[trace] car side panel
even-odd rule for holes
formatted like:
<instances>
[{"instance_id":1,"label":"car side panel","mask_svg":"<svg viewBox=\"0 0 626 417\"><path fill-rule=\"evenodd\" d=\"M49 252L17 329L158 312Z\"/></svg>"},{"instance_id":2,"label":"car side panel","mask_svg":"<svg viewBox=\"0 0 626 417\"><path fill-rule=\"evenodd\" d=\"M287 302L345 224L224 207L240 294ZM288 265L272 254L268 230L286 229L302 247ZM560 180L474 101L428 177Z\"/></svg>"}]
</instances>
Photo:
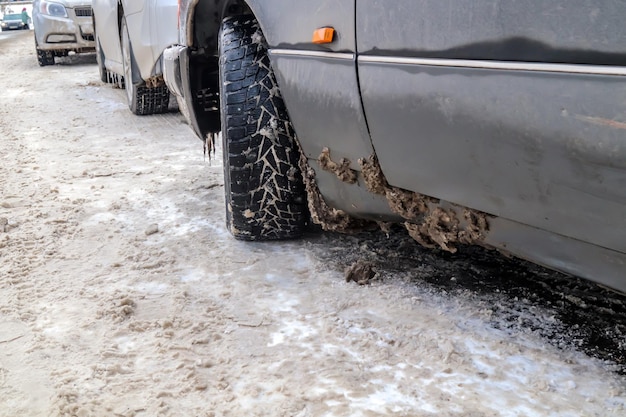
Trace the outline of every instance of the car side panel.
<instances>
[{"instance_id":1,"label":"car side panel","mask_svg":"<svg viewBox=\"0 0 626 417\"><path fill-rule=\"evenodd\" d=\"M354 24L355 0L335 0L331 1L317 0L246 0L260 23L264 34L271 48L310 50L321 50L339 52L355 52L355 28ZM316 45L311 42L312 36L315 29L326 26L333 27L337 30L333 44L321 46Z\"/></svg>"},{"instance_id":2,"label":"car side panel","mask_svg":"<svg viewBox=\"0 0 626 417\"><path fill-rule=\"evenodd\" d=\"M341 181L335 176L322 171L317 161L325 147L329 149L331 160L338 162L342 159L349 162L352 169L361 171L357 159L367 157L373 154L373 150L367 129L358 92L354 58L349 58L350 53L340 56L315 57L304 55L290 55L288 51L277 48L271 50L272 63L292 122L296 130L299 142L312 168L317 171L317 184L329 205L355 215L374 217L380 220L388 220L396 216L392 214L386 201L380 196L368 193L364 183L358 184L349 184Z\"/></svg>"},{"instance_id":3,"label":"car side panel","mask_svg":"<svg viewBox=\"0 0 626 417\"><path fill-rule=\"evenodd\" d=\"M129 34L133 50L133 54L141 79L146 80L152 76L161 74L162 70L159 60L165 48L177 42L178 38L177 14L178 4L177 0L156 0L145 2L144 7L139 7L138 2L127 0L124 5L124 10L128 25Z\"/></svg>"},{"instance_id":4,"label":"car side panel","mask_svg":"<svg viewBox=\"0 0 626 417\"><path fill-rule=\"evenodd\" d=\"M513 73L503 71L476 69L457 69L376 64L361 67L360 76L371 133L381 166L390 184L616 250L626 252L626 123L619 118L625 114L626 81L623 77Z\"/></svg>"},{"instance_id":5,"label":"car side panel","mask_svg":"<svg viewBox=\"0 0 626 417\"><path fill-rule=\"evenodd\" d=\"M135 63L141 79L146 80L152 76L162 74L160 58L164 49L178 41L177 12L178 5L177 0L155 0L150 2L140 1L123 1L122 8L127 22ZM121 48L118 20L117 0L93 0L93 6L99 40L105 57L105 66L111 71L123 76ZM138 78L135 82L140 82Z\"/></svg>"},{"instance_id":6,"label":"car side panel","mask_svg":"<svg viewBox=\"0 0 626 417\"><path fill-rule=\"evenodd\" d=\"M479 59L489 62L531 62L548 59L558 62L576 58L590 64L619 64L624 59L626 29L612 14L626 15L626 4L619 1L581 2L552 10L554 2L529 3L524 1L477 1L463 9L458 1L397 0L392 8L377 0L358 0L358 6L359 74L364 106L374 146L387 181L391 184L620 252L626 251L626 76L547 71L480 67ZM392 56L444 59L436 65L414 61L391 61ZM539 49L515 49L508 42L510 36ZM460 66L446 66L445 59L464 59ZM596 23L593 28L582 26L588 20ZM374 28L381 29L375 37Z\"/></svg>"},{"instance_id":7,"label":"car side panel","mask_svg":"<svg viewBox=\"0 0 626 417\"><path fill-rule=\"evenodd\" d=\"M626 2L618 0L475 0L470 2L461 0L358 0L358 49L360 54L442 58L537 62L584 63L591 64L626 65L626 26L623 21L626 14Z\"/></svg>"},{"instance_id":8,"label":"car side panel","mask_svg":"<svg viewBox=\"0 0 626 417\"><path fill-rule=\"evenodd\" d=\"M104 64L106 68L123 76L121 49L118 20L117 7L117 0L93 0L92 3L93 16L96 23L96 33L97 37L96 41L100 43L100 47L105 59Z\"/></svg>"}]
</instances>

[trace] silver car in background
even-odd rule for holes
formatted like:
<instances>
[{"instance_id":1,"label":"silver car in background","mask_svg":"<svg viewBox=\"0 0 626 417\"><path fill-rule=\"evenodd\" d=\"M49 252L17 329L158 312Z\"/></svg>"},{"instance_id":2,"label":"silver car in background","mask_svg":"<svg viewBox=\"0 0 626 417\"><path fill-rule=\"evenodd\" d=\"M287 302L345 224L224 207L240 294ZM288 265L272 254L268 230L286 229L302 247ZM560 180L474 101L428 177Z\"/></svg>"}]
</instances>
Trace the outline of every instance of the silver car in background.
<instances>
[{"instance_id":1,"label":"silver car in background","mask_svg":"<svg viewBox=\"0 0 626 417\"><path fill-rule=\"evenodd\" d=\"M177 26L177 15L178 5L177 0L134 1L126 0L93 0L93 20L97 57L101 80L107 83L114 83L125 87L129 108L134 114L143 115L167 112L170 94L162 75L162 53L165 48L177 42L178 37Z\"/></svg>"},{"instance_id":2,"label":"silver car in background","mask_svg":"<svg viewBox=\"0 0 626 417\"><path fill-rule=\"evenodd\" d=\"M6 13L2 18L0 22L0 27L2 31L11 30L28 30L29 28L28 24L23 22L21 13Z\"/></svg>"},{"instance_id":3,"label":"silver car in background","mask_svg":"<svg viewBox=\"0 0 626 417\"><path fill-rule=\"evenodd\" d=\"M57 0L53 1L35 0L32 7L32 17L38 62L40 66L54 65L54 57L67 56L69 52L81 53L94 51L94 45L91 0Z\"/></svg>"}]
</instances>

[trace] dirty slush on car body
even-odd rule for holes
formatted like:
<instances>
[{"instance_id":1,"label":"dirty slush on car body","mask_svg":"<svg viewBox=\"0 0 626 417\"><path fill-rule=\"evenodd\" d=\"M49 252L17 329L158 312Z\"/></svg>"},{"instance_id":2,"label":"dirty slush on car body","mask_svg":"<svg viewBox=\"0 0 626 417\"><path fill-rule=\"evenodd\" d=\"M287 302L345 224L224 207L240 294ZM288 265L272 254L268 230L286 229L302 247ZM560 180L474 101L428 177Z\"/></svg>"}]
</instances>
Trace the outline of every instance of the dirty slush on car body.
<instances>
[{"instance_id":1,"label":"dirty slush on car body","mask_svg":"<svg viewBox=\"0 0 626 417\"><path fill-rule=\"evenodd\" d=\"M405 10L404 18L392 24L386 4L372 0L335 4L298 1L282 4L277 0L180 1L180 44L170 48L164 74L194 131L203 141L221 130L224 143L228 227L236 238L248 240L297 237L305 228L288 226L302 194L276 178L302 175L310 219L326 230L349 232L380 227L384 232L391 223L400 223L414 240L426 247L455 253L461 245L484 246L620 290L626 291L624 242L615 224L623 225L623 193L610 187L623 181L623 171L611 171L616 158L595 142L611 148L620 144L614 123L590 126L593 116L568 117L569 112L586 112L583 98L594 94L606 104L621 103L614 87L626 73L616 65L618 44L603 42L603 34L592 28L589 34L602 53L588 55L580 41L552 23L541 7L521 15L513 2L500 12L503 25L479 27L470 32L461 24L455 32L433 27L431 37L415 29L413 15L435 18L443 12L438 2L401 0L392 7ZM255 70L268 75L263 84L282 104L268 112L262 91L253 88ZM252 65L246 48L230 50L223 37L236 36L238 45L263 45L255 51L256 65ZM585 20L589 6L582 3L564 18L577 24ZM538 31L529 31L519 20L539 21ZM258 24L256 31L233 31L233 26L246 25ZM466 25L467 17L459 8L451 17ZM327 34L321 46L315 42L315 33L322 28ZM607 10L622 10L624 4L607 0ZM599 185L591 173L599 170L608 183ZM284 18L305 15L306 25ZM229 92L231 82L241 82L245 88ZM286 148L301 155L298 159L281 154ZM374 29L383 26L388 36L380 39ZM474 6L486 13L491 10L484 1ZM221 97L219 109L206 97ZM493 43L481 41L486 35L496 39ZM538 47L551 40L555 48ZM294 138L290 142L281 141L281 134ZM577 53L563 54L573 47Z\"/></svg>"},{"instance_id":2,"label":"dirty slush on car body","mask_svg":"<svg viewBox=\"0 0 626 417\"><path fill-rule=\"evenodd\" d=\"M265 40L256 21L250 17L225 19L220 36L222 104L222 129L224 140L228 227L236 237L246 240L287 238L300 236L304 229L303 195L300 189L300 175L294 167L299 167L306 186L308 206L312 219L326 230L352 232L377 224L371 221L355 218L342 211L329 206L317 188L314 170L310 169L307 160L298 156L304 154L299 148L272 70ZM481 242L488 227L486 214L465 208L441 208L437 199L388 185L374 155L359 160L368 191L386 197L393 211L406 219L405 226L412 237L424 246L456 252L455 243L468 244ZM317 160L321 168L333 173L341 180L350 184L357 184L359 174L350 167L350 161L344 158L337 163L332 161L329 149L325 148ZM457 210L462 213L462 217L457 216Z\"/></svg>"}]
</instances>

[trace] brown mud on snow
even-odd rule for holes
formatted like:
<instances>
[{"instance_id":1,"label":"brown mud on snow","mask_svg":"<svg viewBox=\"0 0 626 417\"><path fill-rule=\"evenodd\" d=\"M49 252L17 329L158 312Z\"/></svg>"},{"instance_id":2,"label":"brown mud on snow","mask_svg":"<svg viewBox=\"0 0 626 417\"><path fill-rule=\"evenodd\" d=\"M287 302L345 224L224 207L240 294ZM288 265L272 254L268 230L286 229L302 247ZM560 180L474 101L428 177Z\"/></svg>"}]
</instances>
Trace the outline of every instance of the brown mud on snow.
<instances>
[{"instance_id":1,"label":"brown mud on snow","mask_svg":"<svg viewBox=\"0 0 626 417\"><path fill-rule=\"evenodd\" d=\"M398 214L408 221L404 224L410 236L422 245L428 248L440 248L454 254L457 250L454 244L474 244L482 242L489 228L486 214L475 210L454 205L453 208L444 208L439 206L440 200L425 195L390 186L386 180L375 155L358 160L361 167L365 183L370 192L385 196L392 211ZM463 215L459 217L457 210L462 211Z\"/></svg>"},{"instance_id":2,"label":"brown mud on snow","mask_svg":"<svg viewBox=\"0 0 626 417\"><path fill-rule=\"evenodd\" d=\"M353 281L360 285L364 285L368 284L375 278L377 274L374 268L376 263L367 261L360 259L345 269L345 274L346 282L351 282Z\"/></svg>"},{"instance_id":3,"label":"brown mud on snow","mask_svg":"<svg viewBox=\"0 0 626 417\"><path fill-rule=\"evenodd\" d=\"M9 227L8 223L8 219L4 217L0 217L0 233L3 233L8 231Z\"/></svg>"}]
</instances>

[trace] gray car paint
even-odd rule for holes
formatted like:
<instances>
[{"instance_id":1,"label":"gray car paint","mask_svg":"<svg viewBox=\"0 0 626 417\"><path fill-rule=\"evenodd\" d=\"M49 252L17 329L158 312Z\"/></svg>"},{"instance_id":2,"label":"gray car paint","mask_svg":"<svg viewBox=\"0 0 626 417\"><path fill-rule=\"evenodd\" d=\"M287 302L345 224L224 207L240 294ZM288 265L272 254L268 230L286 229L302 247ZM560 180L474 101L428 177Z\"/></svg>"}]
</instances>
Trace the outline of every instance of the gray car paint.
<instances>
[{"instance_id":1,"label":"gray car paint","mask_svg":"<svg viewBox=\"0 0 626 417\"><path fill-rule=\"evenodd\" d=\"M291 120L297 128L298 139L304 153L310 160L316 161L325 147L330 149L332 160L339 161L342 157L350 160L352 169L359 171L358 157L364 157L374 154L362 109L355 70L354 56L347 54L334 57L304 57L270 52L273 66L287 107L296 111L290 112ZM337 182L337 178L322 171L317 163L313 162L309 165L315 170L318 187L323 190L327 202L333 206L358 216L371 215L378 220L387 220L398 217L392 213L386 201L380 196L368 193L364 185L356 186ZM321 123L325 133L320 134ZM304 83L300 80L305 79L312 81Z\"/></svg>"},{"instance_id":2,"label":"gray car paint","mask_svg":"<svg viewBox=\"0 0 626 417\"><path fill-rule=\"evenodd\" d=\"M577 63L619 65L626 65L626 26L623 21L626 14L626 2L614 0L553 0L549 1L525 0L474 0L470 2L457 0L358 0L357 18L358 24L358 49L360 54L373 55L412 56L465 59L483 59L508 61Z\"/></svg>"},{"instance_id":3,"label":"gray car paint","mask_svg":"<svg viewBox=\"0 0 626 417\"><path fill-rule=\"evenodd\" d=\"M314 1L298 0L294 1L274 0L248 0L247 2L257 18L270 47L271 48L317 50L340 52L352 52L356 50L354 17L355 13L355 0ZM336 31L333 43L321 46L312 44L311 41L314 30L322 27L333 27Z\"/></svg>"},{"instance_id":4,"label":"gray car paint","mask_svg":"<svg viewBox=\"0 0 626 417\"><path fill-rule=\"evenodd\" d=\"M624 130L593 121L609 120L626 109L619 104L626 95L625 77L611 77L499 71L479 69L456 69L405 65L365 64L360 69L362 93L371 134L383 172L391 185L412 190L604 247L626 252L623 225L626 218L626 170Z\"/></svg>"},{"instance_id":5,"label":"gray car paint","mask_svg":"<svg viewBox=\"0 0 626 417\"><path fill-rule=\"evenodd\" d=\"M615 251L626 252L626 172L625 113L626 79L622 76L497 70L445 66L445 58L530 62L608 64L626 64L625 27L615 15L626 15L626 3L612 1L567 3L567 10L552 2L528 7L522 2L477 1L468 6L469 10L454 7L456 2L399 0L391 8L377 0L359 0L357 33L361 92L372 139L383 171L390 184L420 192ZM367 55L442 58L442 67L367 61ZM543 259L543 263L555 265L557 260ZM539 249L530 259L542 255ZM626 273L622 265L617 274Z\"/></svg>"},{"instance_id":6,"label":"gray car paint","mask_svg":"<svg viewBox=\"0 0 626 417\"><path fill-rule=\"evenodd\" d=\"M443 207L452 202L495 214L484 243L540 264L580 276L626 291L626 257L624 250L626 173L624 169L624 77L562 72L472 68L481 60L616 65L623 63L624 46L620 19L623 2L611 1L568 3L530 3L526 1L480 1L469 4L451 1L409 0L384 1L360 0L353 2L248 0L271 46L271 57L288 110L307 156L313 160L322 146L330 147L333 158L346 157L353 162L368 155L368 131L388 182L401 187L441 198ZM363 191L362 184L349 185L318 169L317 184L332 204L354 214L382 214L376 198L370 206L367 199L353 196ZM329 25L337 29L339 43L320 48L309 43L313 28ZM443 59L437 66L392 62L393 57ZM359 52L356 67L333 54ZM446 66L445 59L461 59L475 62L468 66ZM198 2L207 16L215 3L224 10L225 2ZM204 27L193 36L195 42L215 36ZM356 29L357 52L346 32ZM361 117L360 90L366 117ZM383 57L382 62L368 61L368 57ZM311 51L326 51L328 55L318 56ZM213 24L220 19L216 11Z\"/></svg>"}]
</instances>

